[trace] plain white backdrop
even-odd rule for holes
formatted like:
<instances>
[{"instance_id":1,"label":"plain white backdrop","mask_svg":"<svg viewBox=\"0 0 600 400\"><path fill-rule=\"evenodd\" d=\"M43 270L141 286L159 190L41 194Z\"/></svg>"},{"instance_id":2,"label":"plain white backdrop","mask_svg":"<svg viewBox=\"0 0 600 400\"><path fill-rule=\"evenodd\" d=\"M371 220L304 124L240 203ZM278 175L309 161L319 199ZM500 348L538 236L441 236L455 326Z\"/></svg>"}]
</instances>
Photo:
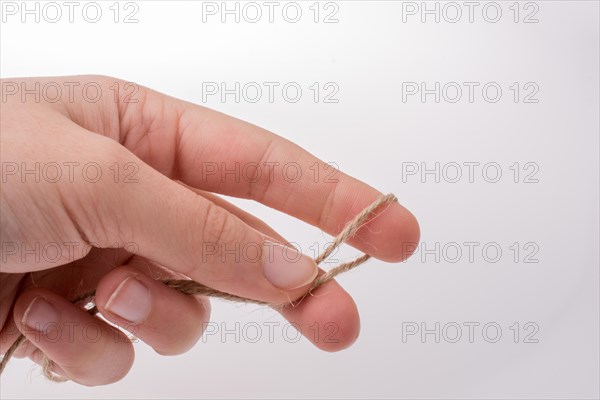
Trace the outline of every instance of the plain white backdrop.
<instances>
[{"instance_id":1,"label":"plain white backdrop","mask_svg":"<svg viewBox=\"0 0 600 400\"><path fill-rule=\"evenodd\" d=\"M339 280L354 297L361 313L362 333L354 347L336 354L322 353L288 329L277 313L268 309L213 301L214 331L183 356L162 358L142 343L136 344L136 363L128 376L116 385L92 388L47 382L30 360L13 360L1 380L0 398L289 398L599 398L599 4L595 1L476 2L471 7L463 2L334 1L275 2L270 23L269 6L263 2L150 1L78 3L70 23L67 6L56 1L63 17L54 23L56 7L45 2L2 2L0 69L2 77L102 74L122 78L216 109L272 130L385 192L393 192L418 217L422 229L421 248L410 261L393 265L374 260ZM304 246L329 239L325 234L285 215L248 201L234 202L260 217L288 238ZM234 89L239 81L239 103L233 93L221 98L214 88ZM354 256L358 251L346 247L339 258ZM223 7L239 10L239 23L235 14L222 14ZM272 103L265 82L275 83ZM23 7L36 8L40 14L23 14ZM256 86L262 87L262 97L256 101Z\"/></svg>"}]
</instances>

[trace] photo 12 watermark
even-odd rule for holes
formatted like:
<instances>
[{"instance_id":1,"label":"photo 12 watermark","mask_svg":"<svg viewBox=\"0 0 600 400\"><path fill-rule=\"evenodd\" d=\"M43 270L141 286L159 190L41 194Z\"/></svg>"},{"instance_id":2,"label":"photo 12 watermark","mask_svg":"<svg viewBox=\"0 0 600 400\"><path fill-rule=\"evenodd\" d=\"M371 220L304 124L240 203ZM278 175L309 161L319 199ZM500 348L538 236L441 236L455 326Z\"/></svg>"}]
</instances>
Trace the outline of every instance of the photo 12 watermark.
<instances>
[{"instance_id":1,"label":"photo 12 watermark","mask_svg":"<svg viewBox=\"0 0 600 400\"><path fill-rule=\"evenodd\" d=\"M452 184L463 183L474 184L478 183L495 184L503 182L518 184L540 184L540 165L533 161L516 161L512 162L486 161L465 161L427 162L405 161L400 164L402 183L443 184Z\"/></svg>"},{"instance_id":2,"label":"photo 12 watermark","mask_svg":"<svg viewBox=\"0 0 600 400\"><path fill-rule=\"evenodd\" d=\"M11 161L0 162L1 172L1 183L15 182L26 183L47 183L52 184L65 183L69 184L84 183L93 184L101 182L136 184L140 182L137 175L140 167L136 162L115 162L108 164L92 161L83 162L77 161L49 161L45 162L37 161L25 161L21 162Z\"/></svg>"},{"instance_id":3,"label":"photo 12 watermark","mask_svg":"<svg viewBox=\"0 0 600 400\"><path fill-rule=\"evenodd\" d=\"M69 103L85 102L95 104L104 100L116 103L134 104L139 102L138 96L140 88L136 83L130 82L120 82L116 81L108 85L99 81L89 80L83 82L79 81L37 81L29 79L25 81L13 81L5 79L0 81L0 98L3 103L18 101L25 103L35 102L56 103L60 102Z\"/></svg>"},{"instance_id":4,"label":"photo 12 watermark","mask_svg":"<svg viewBox=\"0 0 600 400\"><path fill-rule=\"evenodd\" d=\"M306 182L334 184L338 183L339 165L334 162L326 162L328 163L317 162L307 165L301 165L300 163L292 161L286 162L272 161L252 162L240 163L242 162L216 162L209 161L200 163L199 172L200 182L205 183L209 182L230 183L234 183L238 184L243 183L255 185L261 183L266 184L270 184L276 181L281 181L287 184L293 184L301 181Z\"/></svg>"},{"instance_id":5,"label":"photo 12 watermark","mask_svg":"<svg viewBox=\"0 0 600 400\"><path fill-rule=\"evenodd\" d=\"M494 344L504 342L530 344L535 344L539 343L538 334L540 330L538 323L534 322L513 322L509 325L493 321L471 321L457 322L453 321L447 322L403 321L401 327L401 341L406 344L427 343L433 343L437 344L444 343L485 343Z\"/></svg>"},{"instance_id":6,"label":"photo 12 watermark","mask_svg":"<svg viewBox=\"0 0 600 400\"><path fill-rule=\"evenodd\" d=\"M263 321L259 322L247 322L243 323L237 322L233 323L227 322L207 322L203 324L204 333L201 339L202 343L216 342L225 343L248 343L252 344L259 343L273 343L280 341L287 343L297 343L301 340L303 336L308 338L315 343L338 343L339 339L336 337L340 330L339 324L335 322L316 322L304 329L299 324L291 322L282 323L277 321Z\"/></svg>"},{"instance_id":7,"label":"photo 12 watermark","mask_svg":"<svg viewBox=\"0 0 600 400\"><path fill-rule=\"evenodd\" d=\"M36 264L51 265L61 265L70 263L86 257L86 263L92 263L96 261L109 261L104 254L91 252L92 248L115 249L121 249L132 255L139 254L139 246L136 242L130 241L121 243L115 242L111 243L107 246L92 242L66 241L7 241L3 240L0 244L0 256L2 264L10 263L9 262L32 265ZM116 265L121 262L119 251L113 252L113 260Z\"/></svg>"},{"instance_id":8,"label":"photo 12 watermark","mask_svg":"<svg viewBox=\"0 0 600 400\"><path fill-rule=\"evenodd\" d=\"M65 23L69 24L81 22L92 24L106 21L118 24L134 24L139 23L140 7L141 2L135 1L1 1L0 6L0 19L3 24L14 23L41 23L52 24Z\"/></svg>"},{"instance_id":9,"label":"photo 12 watermark","mask_svg":"<svg viewBox=\"0 0 600 400\"><path fill-rule=\"evenodd\" d=\"M540 263L539 255L541 247L537 241L516 241L512 242L490 241L477 241L449 241L421 242L417 244L405 243L401 244L403 253L407 257L412 254L412 257L402 262L409 263L419 262L423 264L496 264L500 263L525 264L536 264Z\"/></svg>"},{"instance_id":10,"label":"photo 12 watermark","mask_svg":"<svg viewBox=\"0 0 600 400\"><path fill-rule=\"evenodd\" d=\"M283 23L294 24L305 21L317 24L339 24L340 8L340 2L324 1L235 1L201 1L201 23L244 23L248 24L267 23Z\"/></svg>"},{"instance_id":11,"label":"photo 12 watermark","mask_svg":"<svg viewBox=\"0 0 600 400\"><path fill-rule=\"evenodd\" d=\"M540 6L538 2L524 1L491 1L487 2L475 1L402 1L401 6L401 19L402 23L416 22L421 23L445 23L449 24L466 23L480 23L496 24L502 21L509 21L516 24L535 24L539 23Z\"/></svg>"},{"instance_id":12,"label":"photo 12 watermark","mask_svg":"<svg viewBox=\"0 0 600 400\"><path fill-rule=\"evenodd\" d=\"M413 82L402 82L401 91L401 98L402 103L433 103L465 104L482 103L493 104L501 102L502 100L522 104L536 104L540 102L539 97L540 87L538 83L533 81L504 83L492 81L481 82L475 81L468 81L458 82L454 81L446 82L437 81L421 82L411 81Z\"/></svg>"},{"instance_id":13,"label":"photo 12 watermark","mask_svg":"<svg viewBox=\"0 0 600 400\"><path fill-rule=\"evenodd\" d=\"M106 330L100 326L106 322L99 319L96 321L84 323L80 321L72 321L64 320L50 322L42 324L37 321L32 327L22 323L19 330L14 324L8 324L0 337L0 341L3 345L8 343L9 338L13 338L15 334L26 334L28 340L35 345L39 343L64 343L69 344L82 342L92 344L100 342L108 334L108 342L117 343L136 343L141 341L135 336L139 330L139 326L136 324L120 323L110 322L116 329ZM82 304L82 308L88 310L92 308L92 303ZM125 332L125 336L120 333Z\"/></svg>"},{"instance_id":14,"label":"photo 12 watermark","mask_svg":"<svg viewBox=\"0 0 600 400\"><path fill-rule=\"evenodd\" d=\"M202 82L201 87L201 95L202 103L216 102L225 103L247 103L251 104L258 103L287 103L292 104L308 102L330 104L336 104L340 101L338 95L340 88L339 84L333 81L304 83L293 81L271 81L257 82L253 81L247 82L236 81L234 82Z\"/></svg>"}]
</instances>

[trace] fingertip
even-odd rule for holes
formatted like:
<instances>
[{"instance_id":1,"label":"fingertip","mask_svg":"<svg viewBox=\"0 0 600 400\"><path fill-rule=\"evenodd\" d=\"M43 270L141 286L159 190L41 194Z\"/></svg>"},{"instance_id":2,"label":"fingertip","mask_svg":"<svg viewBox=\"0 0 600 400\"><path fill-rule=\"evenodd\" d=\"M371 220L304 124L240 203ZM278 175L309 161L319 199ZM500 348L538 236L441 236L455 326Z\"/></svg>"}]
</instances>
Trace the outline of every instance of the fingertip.
<instances>
[{"instance_id":1,"label":"fingertip","mask_svg":"<svg viewBox=\"0 0 600 400\"><path fill-rule=\"evenodd\" d=\"M331 281L315 290L295 306L287 306L281 310L282 315L292 323L296 324L304 336L320 349L329 352L336 352L350 347L358 338L360 331L360 320L357 307L351 296L335 281Z\"/></svg>"},{"instance_id":2,"label":"fingertip","mask_svg":"<svg viewBox=\"0 0 600 400\"><path fill-rule=\"evenodd\" d=\"M39 351L34 350L31 354L38 363L42 353L55 363L54 371L83 385L92 386L113 383L123 378L129 371L133 363L134 356L133 347L129 339L121 332L55 293L47 289L32 288L25 291L15 302L14 320L18 328Z\"/></svg>"},{"instance_id":3,"label":"fingertip","mask_svg":"<svg viewBox=\"0 0 600 400\"><path fill-rule=\"evenodd\" d=\"M95 301L96 305L103 314L107 312L106 306L117 289L126 281L131 278L138 278L141 274L141 272L130 266L122 266L113 269L102 278L98 284L96 290Z\"/></svg>"},{"instance_id":4,"label":"fingertip","mask_svg":"<svg viewBox=\"0 0 600 400\"><path fill-rule=\"evenodd\" d=\"M98 285L96 299L96 304L103 316L113 323L124 328L149 345L158 353L162 355L176 355L184 353L194 346L203 333L210 317L211 309L209 300L204 297L187 295L170 287L140 271L137 267L126 265L114 269L105 276Z\"/></svg>"},{"instance_id":5,"label":"fingertip","mask_svg":"<svg viewBox=\"0 0 600 400\"><path fill-rule=\"evenodd\" d=\"M330 352L335 352L343 350L349 347L356 342L360 333L360 319L358 309L352 297L336 282L330 282L329 284L316 290L313 296L319 296L327 291L335 292L335 297L327 302L315 302L310 306L314 307L314 312L319 322L319 328L321 331L320 340L315 344L322 350Z\"/></svg>"},{"instance_id":6,"label":"fingertip","mask_svg":"<svg viewBox=\"0 0 600 400\"><path fill-rule=\"evenodd\" d=\"M413 254L417 247L420 239L420 227L416 217L407 209L398 203L393 201L388 208L381 212L369 223L363 227L357 232L355 240L359 241L365 249L367 253L383 261L390 262L401 262L406 260Z\"/></svg>"},{"instance_id":7,"label":"fingertip","mask_svg":"<svg viewBox=\"0 0 600 400\"><path fill-rule=\"evenodd\" d=\"M413 254L417 247L420 239L420 226L416 217L408 209L397 203L393 203L393 207L391 207L389 218L390 229L393 233L389 236L393 238L392 239L388 254L382 260L390 262L400 262L406 260Z\"/></svg>"},{"instance_id":8,"label":"fingertip","mask_svg":"<svg viewBox=\"0 0 600 400\"><path fill-rule=\"evenodd\" d=\"M14 322L18 329L22 331L25 330L24 324L24 320L30 307L34 301L41 300L47 301L56 307L55 303L58 298L58 307L62 306L59 296L47 289L41 288L29 288L20 295L15 302L13 316Z\"/></svg>"}]
</instances>

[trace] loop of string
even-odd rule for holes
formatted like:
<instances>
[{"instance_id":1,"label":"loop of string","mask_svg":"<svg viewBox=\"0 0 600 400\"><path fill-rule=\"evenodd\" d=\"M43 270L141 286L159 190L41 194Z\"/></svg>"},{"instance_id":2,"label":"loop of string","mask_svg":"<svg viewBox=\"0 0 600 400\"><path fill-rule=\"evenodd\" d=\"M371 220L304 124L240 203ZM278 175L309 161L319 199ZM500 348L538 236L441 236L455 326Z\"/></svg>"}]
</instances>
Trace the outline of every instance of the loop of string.
<instances>
[{"instance_id":1,"label":"loop of string","mask_svg":"<svg viewBox=\"0 0 600 400\"><path fill-rule=\"evenodd\" d=\"M393 193L382 196L358 214L353 220L349 221L335 238L314 261L318 265L328 258L337 248L351 237L366 223L382 213L375 213L382 206L386 207L397 199ZM167 279L161 281L166 285L188 295L197 295L220 298L231 301L281 307L287 305L274 305L263 301L241 297L214 289L189 279ZM314 290L333 279L337 276L359 266L370 258L366 253L351 261L340 264L317 277L307 292L298 300L294 303L290 302L292 306L297 306L306 296L311 295ZM50 381L61 382L68 380L54 372L54 362L45 355L41 362L43 373ZM0 375L4 370L17 348L28 340L22 333L5 354L0 362ZM92 304L86 311L93 316L100 312L91 301L95 295L95 289L81 294L71 301L75 304L85 301Z\"/></svg>"}]
</instances>

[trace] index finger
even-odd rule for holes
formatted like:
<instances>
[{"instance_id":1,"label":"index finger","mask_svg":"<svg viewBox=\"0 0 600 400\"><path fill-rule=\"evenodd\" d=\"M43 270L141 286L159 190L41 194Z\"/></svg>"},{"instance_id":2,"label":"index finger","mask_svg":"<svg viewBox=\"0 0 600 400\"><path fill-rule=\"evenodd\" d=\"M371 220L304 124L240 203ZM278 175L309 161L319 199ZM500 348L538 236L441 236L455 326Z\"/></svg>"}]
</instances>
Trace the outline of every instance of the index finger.
<instances>
[{"instance_id":1,"label":"index finger","mask_svg":"<svg viewBox=\"0 0 600 400\"><path fill-rule=\"evenodd\" d=\"M338 171L332 180L323 178L331 167L295 144L269 131L210 109L170 97L146 88L143 102L129 105L122 115L121 127L135 127L136 132L152 132L142 136L147 142L144 147L165 152L165 143L173 143L170 169L141 154L137 155L161 171L168 170L173 178L200 189L231 196L255 200L300 219L335 236L348 221L383 194L363 182ZM415 217L403 206L395 202L390 205L381 218L376 218L364 225L348 243L370 255L385 261L402 261L410 255L419 241L420 231ZM121 143L135 142L139 146L139 137L131 138L132 130L121 130ZM276 167L288 169L292 177L283 173L269 173ZM151 119L152 127L143 116L158 116ZM315 170L320 172L321 179L315 179Z\"/></svg>"}]
</instances>

